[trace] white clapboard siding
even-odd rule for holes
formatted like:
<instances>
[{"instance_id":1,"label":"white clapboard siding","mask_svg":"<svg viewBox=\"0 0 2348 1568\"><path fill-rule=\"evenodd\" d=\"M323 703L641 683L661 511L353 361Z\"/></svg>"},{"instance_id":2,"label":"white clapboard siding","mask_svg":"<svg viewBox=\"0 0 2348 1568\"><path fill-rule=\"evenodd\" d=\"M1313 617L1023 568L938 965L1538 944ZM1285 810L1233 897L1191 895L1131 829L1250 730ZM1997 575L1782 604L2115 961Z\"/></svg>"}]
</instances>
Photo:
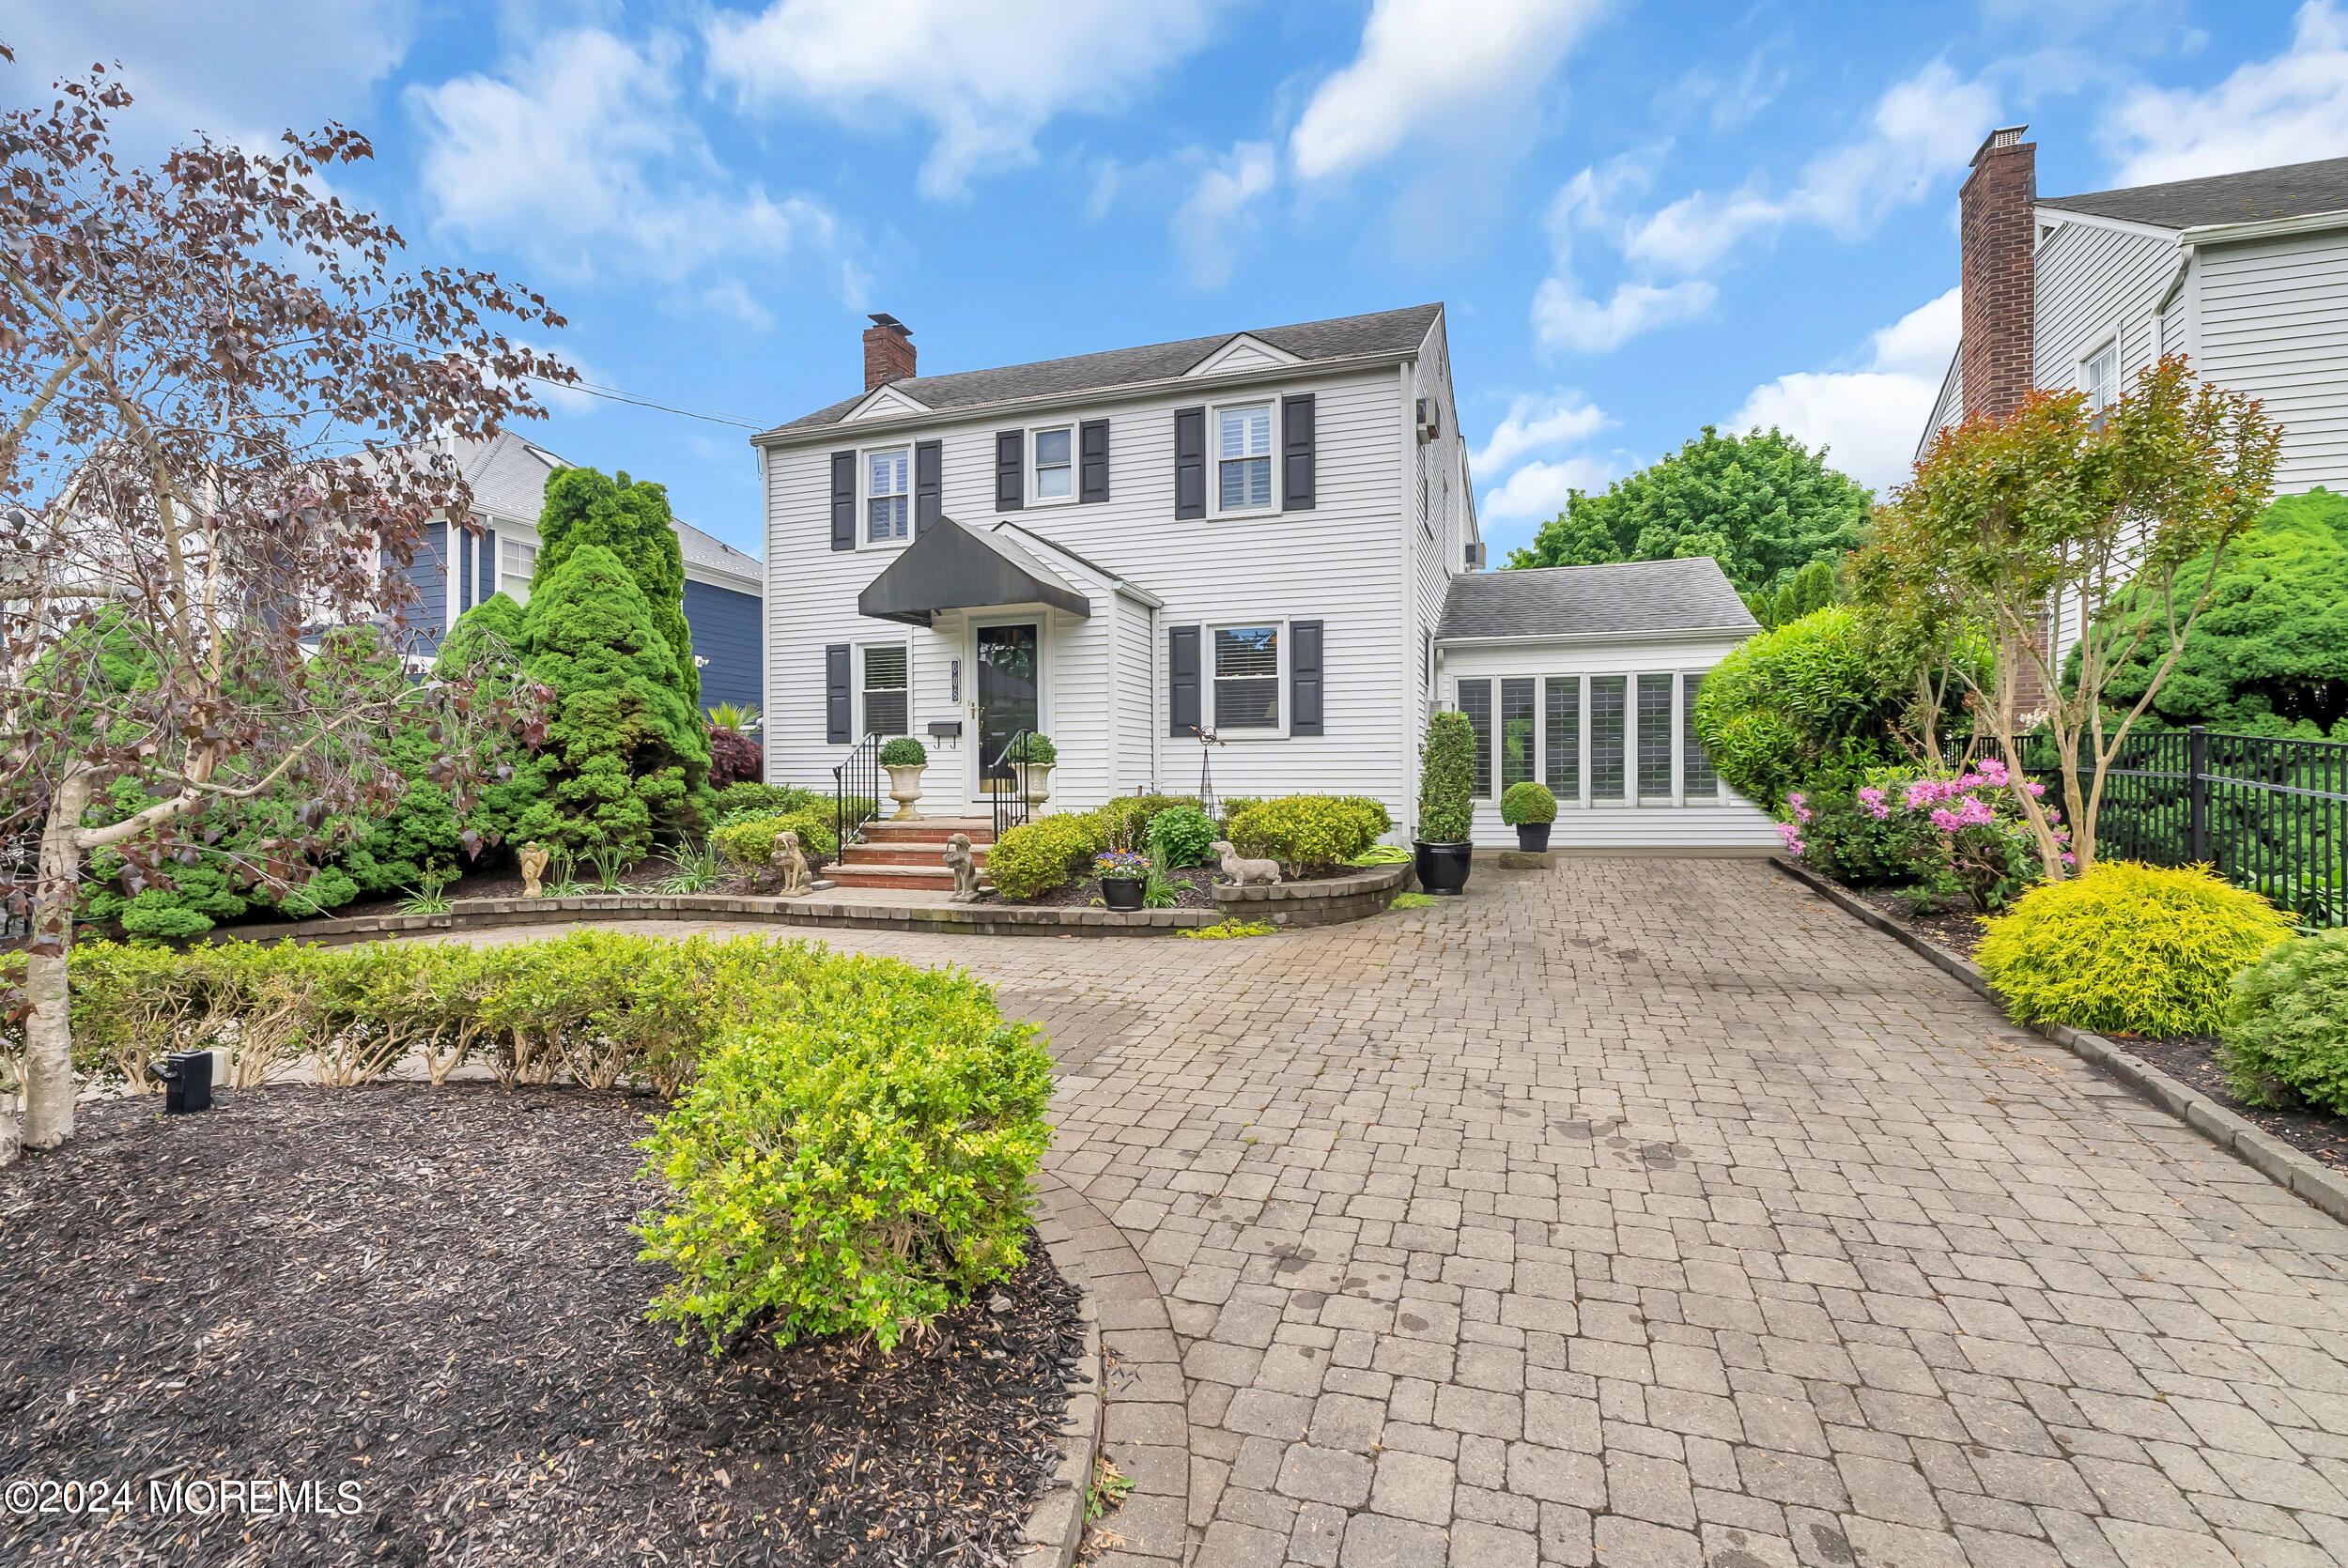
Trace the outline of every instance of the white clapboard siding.
<instances>
[{"instance_id":1,"label":"white clapboard siding","mask_svg":"<svg viewBox=\"0 0 2348 1568\"><path fill-rule=\"evenodd\" d=\"M2165 238L2068 220L2038 247L2035 262L2035 381L2041 388L2068 389L2079 384L2080 363L2118 333L2122 383L2149 361L2152 309L2173 276L2180 256L2176 246Z\"/></svg>"},{"instance_id":2,"label":"white clapboard siding","mask_svg":"<svg viewBox=\"0 0 2348 1568\"><path fill-rule=\"evenodd\" d=\"M1113 599L1116 612L1116 728L1117 733L1116 792L1166 792L1158 776L1158 638L1155 613L1149 605L1120 594Z\"/></svg>"},{"instance_id":3,"label":"white clapboard siding","mask_svg":"<svg viewBox=\"0 0 2348 1568\"><path fill-rule=\"evenodd\" d=\"M2336 491L2348 489L2348 229L2209 246L2201 252L2200 373L2219 385L2258 396L2285 431L2277 488L2294 494L2319 484Z\"/></svg>"}]
</instances>

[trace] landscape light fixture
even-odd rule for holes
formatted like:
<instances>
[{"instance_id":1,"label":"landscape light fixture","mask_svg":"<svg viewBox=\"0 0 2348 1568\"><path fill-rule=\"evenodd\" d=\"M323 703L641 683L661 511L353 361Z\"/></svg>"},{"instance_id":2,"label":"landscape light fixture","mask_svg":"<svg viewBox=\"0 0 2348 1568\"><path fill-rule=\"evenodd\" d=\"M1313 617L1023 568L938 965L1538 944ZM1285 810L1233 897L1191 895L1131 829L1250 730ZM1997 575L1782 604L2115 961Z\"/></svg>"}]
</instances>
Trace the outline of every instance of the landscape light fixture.
<instances>
[{"instance_id":1,"label":"landscape light fixture","mask_svg":"<svg viewBox=\"0 0 2348 1568\"><path fill-rule=\"evenodd\" d=\"M161 1063L149 1062L147 1071L164 1084L165 1115L193 1114L211 1110L212 1053L209 1051L173 1052Z\"/></svg>"}]
</instances>

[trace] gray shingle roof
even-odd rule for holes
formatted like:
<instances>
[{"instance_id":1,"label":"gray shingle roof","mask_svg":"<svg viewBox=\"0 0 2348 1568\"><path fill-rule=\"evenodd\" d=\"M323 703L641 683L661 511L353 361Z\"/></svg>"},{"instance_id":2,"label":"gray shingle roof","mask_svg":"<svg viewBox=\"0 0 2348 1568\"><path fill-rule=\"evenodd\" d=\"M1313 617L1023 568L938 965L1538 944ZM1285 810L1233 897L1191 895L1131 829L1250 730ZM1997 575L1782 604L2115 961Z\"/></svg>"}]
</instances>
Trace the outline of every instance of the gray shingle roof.
<instances>
[{"instance_id":1,"label":"gray shingle roof","mask_svg":"<svg viewBox=\"0 0 2348 1568\"><path fill-rule=\"evenodd\" d=\"M1027 398L1109 389L1179 377L1241 333L1228 332L1212 336L1001 368L912 377L891 383L897 390L932 409L967 408ZM1252 331L1247 333L1308 361L1368 354L1407 353L1417 347L1443 308L1439 302L1374 314ZM869 394L860 393L778 427L785 431L834 425Z\"/></svg>"},{"instance_id":2,"label":"gray shingle roof","mask_svg":"<svg viewBox=\"0 0 2348 1568\"><path fill-rule=\"evenodd\" d=\"M2348 209L2348 158L2337 158L2221 176L2070 196L2039 199L2038 205L2174 229L2285 218Z\"/></svg>"},{"instance_id":3,"label":"gray shingle roof","mask_svg":"<svg viewBox=\"0 0 2348 1568\"><path fill-rule=\"evenodd\" d=\"M679 538L683 556L687 563L763 582L764 570L761 559L734 547L681 520L673 520L673 528Z\"/></svg>"},{"instance_id":4,"label":"gray shingle roof","mask_svg":"<svg viewBox=\"0 0 2348 1568\"><path fill-rule=\"evenodd\" d=\"M1760 629L1713 558L1705 557L1685 560L1500 571L1456 576L1448 585L1437 639L1560 637L1728 629L1745 635Z\"/></svg>"}]
</instances>

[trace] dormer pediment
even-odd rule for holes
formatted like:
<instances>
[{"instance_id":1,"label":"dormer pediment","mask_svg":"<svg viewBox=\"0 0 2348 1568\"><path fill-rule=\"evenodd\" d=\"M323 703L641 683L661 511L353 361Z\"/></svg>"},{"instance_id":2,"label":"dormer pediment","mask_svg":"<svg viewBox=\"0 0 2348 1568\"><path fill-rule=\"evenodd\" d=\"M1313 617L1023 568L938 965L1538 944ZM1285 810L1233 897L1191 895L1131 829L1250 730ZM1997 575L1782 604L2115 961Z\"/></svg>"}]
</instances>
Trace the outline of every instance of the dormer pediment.
<instances>
[{"instance_id":1,"label":"dormer pediment","mask_svg":"<svg viewBox=\"0 0 2348 1568\"><path fill-rule=\"evenodd\" d=\"M842 417L842 423L878 418L931 412L928 407L904 392L893 385L885 385L875 389L854 408Z\"/></svg>"},{"instance_id":2,"label":"dormer pediment","mask_svg":"<svg viewBox=\"0 0 2348 1568\"><path fill-rule=\"evenodd\" d=\"M1185 376L1196 377L1259 368L1298 364L1301 358L1248 333L1238 333L1192 367Z\"/></svg>"}]
</instances>

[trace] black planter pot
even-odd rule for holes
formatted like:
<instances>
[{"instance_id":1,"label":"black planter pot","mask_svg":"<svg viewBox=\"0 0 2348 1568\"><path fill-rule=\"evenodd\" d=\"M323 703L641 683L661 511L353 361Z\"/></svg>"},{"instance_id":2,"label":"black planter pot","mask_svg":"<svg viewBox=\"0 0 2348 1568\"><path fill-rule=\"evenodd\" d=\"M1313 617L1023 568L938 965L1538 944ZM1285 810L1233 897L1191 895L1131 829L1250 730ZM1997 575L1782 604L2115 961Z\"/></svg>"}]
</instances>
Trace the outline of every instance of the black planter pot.
<instances>
[{"instance_id":1,"label":"black planter pot","mask_svg":"<svg viewBox=\"0 0 2348 1568\"><path fill-rule=\"evenodd\" d=\"M1515 827L1521 851L1541 853L1547 850L1552 822L1531 823L1517 823Z\"/></svg>"},{"instance_id":2,"label":"black planter pot","mask_svg":"<svg viewBox=\"0 0 2348 1568\"><path fill-rule=\"evenodd\" d=\"M1128 878L1104 878L1100 884L1104 902L1108 909L1118 911L1140 911L1144 906L1144 883L1141 879Z\"/></svg>"},{"instance_id":3,"label":"black planter pot","mask_svg":"<svg viewBox=\"0 0 2348 1568\"><path fill-rule=\"evenodd\" d=\"M1463 893L1471 867L1472 845L1465 842L1439 843L1414 840L1414 868L1421 889L1431 895L1459 896Z\"/></svg>"}]
</instances>

